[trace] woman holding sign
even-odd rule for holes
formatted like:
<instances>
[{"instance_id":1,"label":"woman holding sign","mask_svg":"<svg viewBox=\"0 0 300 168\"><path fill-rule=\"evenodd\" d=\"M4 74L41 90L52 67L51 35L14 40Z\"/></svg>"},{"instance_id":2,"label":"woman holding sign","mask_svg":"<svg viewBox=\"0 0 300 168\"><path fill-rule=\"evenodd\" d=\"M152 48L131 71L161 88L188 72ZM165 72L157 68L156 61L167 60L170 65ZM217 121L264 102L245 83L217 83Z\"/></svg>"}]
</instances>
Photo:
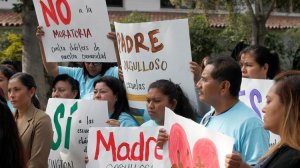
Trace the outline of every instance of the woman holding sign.
<instances>
[{"instance_id":1,"label":"woman holding sign","mask_svg":"<svg viewBox=\"0 0 300 168\"><path fill-rule=\"evenodd\" d=\"M164 119L165 107L167 107L174 111L176 114L193 120L195 121L195 117L193 111L193 109L188 99L184 94L180 86L168 80L162 80L164 79L151 83L148 90L147 101L147 110L150 116L151 120L150 120L141 125L144 126L163 126L164 124Z\"/></svg>"},{"instance_id":2,"label":"woman holding sign","mask_svg":"<svg viewBox=\"0 0 300 168\"><path fill-rule=\"evenodd\" d=\"M111 126L129 127L132 126L139 126L138 122L137 122L133 116L128 113L129 111L129 105L126 91L122 83L117 79L113 77L107 76L105 76L95 81L94 86L94 94L93 99L96 100L106 100L108 103L108 108L110 119L106 122Z\"/></svg>"},{"instance_id":3,"label":"woman holding sign","mask_svg":"<svg viewBox=\"0 0 300 168\"><path fill-rule=\"evenodd\" d=\"M280 167L289 168L293 168L300 167L300 98L300 71L288 71L280 74L275 77L275 82L268 92L267 96L267 103L263 109L264 114L265 112L264 121L264 128L269 130L274 133L280 135L281 139L278 143L271 147L271 149L261 158L259 162L255 167L260 168L282 168ZM250 168L250 166L243 162L241 157L238 153L234 153L226 156L226 167L231 168Z\"/></svg>"},{"instance_id":4,"label":"woman holding sign","mask_svg":"<svg viewBox=\"0 0 300 168\"><path fill-rule=\"evenodd\" d=\"M273 79L275 75L279 73L280 71L280 64L278 55L274 52L270 52L266 47L255 45L254 45L247 47L241 51L239 58L240 66L241 64L242 75L244 78L263 79Z\"/></svg>"},{"instance_id":5,"label":"woman holding sign","mask_svg":"<svg viewBox=\"0 0 300 168\"><path fill-rule=\"evenodd\" d=\"M13 106L16 110L14 114L15 121L16 121L21 141L24 148L25 156L25 160L29 168L48 168L48 158L50 151L53 134L52 126L50 117L44 112L40 110L40 105L35 95L36 89L37 88L34 80L32 76L28 74L24 73L17 73L11 77L8 84L8 96Z\"/></svg>"},{"instance_id":6,"label":"woman holding sign","mask_svg":"<svg viewBox=\"0 0 300 168\"><path fill-rule=\"evenodd\" d=\"M60 74L67 74L72 77L78 81L79 81L80 87L80 94L81 98L86 99L91 99L91 98L93 91L93 84L95 81L103 76L112 76L118 78L118 67L113 63L88 62L83 63L81 68L70 67L58 66L58 64L53 62L46 62L44 47L41 39L43 35L44 37L44 32L41 26L40 25L37 29L36 35L39 40L39 45L40 47L43 64L47 72L55 77ZM108 38L112 40L116 40L115 34L111 32L111 33L108 34Z\"/></svg>"}]
</instances>

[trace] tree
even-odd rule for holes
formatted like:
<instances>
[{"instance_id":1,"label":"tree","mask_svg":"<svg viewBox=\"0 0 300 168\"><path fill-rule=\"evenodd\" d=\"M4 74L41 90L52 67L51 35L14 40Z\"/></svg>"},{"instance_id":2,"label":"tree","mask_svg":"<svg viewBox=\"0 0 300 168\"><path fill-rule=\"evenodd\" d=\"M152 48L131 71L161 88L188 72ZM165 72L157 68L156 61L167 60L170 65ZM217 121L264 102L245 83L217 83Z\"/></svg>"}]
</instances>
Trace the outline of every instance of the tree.
<instances>
[{"instance_id":1,"label":"tree","mask_svg":"<svg viewBox=\"0 0 300 168\"><path fill-rule=\"evenodd\" d=\"M264 43L265 37L267 33L265 25L271 13L275 8L275 2L279 6L284 4L289 3L289 1L281 0L233 0L230 1L226 0L217 0L213 1L201 0L169 0L174 5L179 5L192 4L188 7L201 8L206 15L209 10L227 10L229 19L235 21L237 14L245 14L250 16L251 20L251 25L252 29L251 34L251 44L258 44L263 45ZM191 1L195 3L186 3Z\"/></svg>"},{"instance_id":2,"label":"tree","mask_svg":"<svg viewBox=\"0 0 300 168\"><path fill-rule=\"evenodd\" d=\"M47 102L47 98L46 94L49 87L47 87L44 72L44 70L41 59L40 52L35 34L36 28L38 24L37 19L32 0L22 0L21 3L15 4L14 5L14 10L21 13L23 25L22 26L22 36L24 47L23 45L22 56L22 71L31 74L34 78L38 86L37 95L40 102L43 108L45 107Z\"/></svg>"},{"instance_id":3,"label":"tree","mask_svg":"<svg viewBox=\"0 0 300 168\"><path fill-rule=\"evenodd\" d=\"M4 34L0 35L0 62L4 61L5 60L10 60L18 62L21 61L22 55L22 49L23 45L21 37L21 36L22 35L9 32L5 32Z\"/></svg>"}]
</instances>

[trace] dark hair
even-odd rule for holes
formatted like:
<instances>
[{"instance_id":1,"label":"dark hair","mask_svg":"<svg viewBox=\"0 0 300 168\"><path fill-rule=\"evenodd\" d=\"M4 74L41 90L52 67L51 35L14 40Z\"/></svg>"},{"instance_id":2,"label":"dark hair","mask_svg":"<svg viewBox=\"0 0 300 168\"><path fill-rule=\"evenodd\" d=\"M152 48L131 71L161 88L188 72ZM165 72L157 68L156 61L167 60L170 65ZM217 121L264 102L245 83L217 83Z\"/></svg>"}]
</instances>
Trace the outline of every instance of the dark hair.
<instances>
[{"instance_id":1,"label":"dark hair","mask_svg":"<svg viewBox=\"0 0 300 168\"><path fill-rule=\"evenodd\" d=\"M251 46L250 46L241 51L239 58L240 60L241 55L244 54L250 54L250 55L255 57L255 60L261 67L265 65L265 64L269 64L268 65L267 77L270 79L273 79L277 73L278 74L280 71L280 63L278 54L274 51L270 51L268 48L261 46L257 45L253 45Z\"/></svg>"},{"instance_id":2,"label":"dark hair","mask_svg":"<svg viewBox=\"0 0 300 168\"><path fill-rule=\"evenodd\" d=\"M2 88L0 88L0 101L5 102L3 103L7 103L6 99L5 98L4 93Z\"/></svg>"},{"instance_id":3,"label":"dark hair","mask_svg":"<svg viewBox=\"0 0 300 168\"><path fill-rule=\"evenodd\" d=\"M238 42L235 47L232 51L231 56L233 59L237 61L239 58L240 52L244 49L250 45L246 44L242 41L240 42Z\"/></svg>"},{"instance_id":4,"label":"dark hair","mask_svg":"<svg viewBox=\"0 0 300 168\"><path fill-rule=\"evenodd\" d=\"M156 88L160 90L164 95L168 96L170 102L171 101L175 99L177 102L177 104L174 110L175 113L186 118L187 118L191 119L195 121L196 120L194 111L190 103L188 98L186 97L181 88L178 84L174 84L173 82L169 80L162 79L154 82L149 85L148 91L153 88Z\"/></svg>"},{"instance_id":5,"label":"dark hair","mask_svg":"<svg viewBox=\"0 0 300 168\"><path fill-rule=\"evenodd\" d=\"M1 108L0 115L0 153L2 157L0 157L0 167L8 167L21 168L25 167L25 159L23 151L23 147L20 140L17 126L13 116L9 108L6 103L0 101L0 110Z\"/></svg>"},{"instance_id":6,"label":"dark hair","mask_svg":"<svg viewBox=\"0 0 300 168\"><path fill-rule=\"evenodd\" d=\"M103 76L108 69L112 67L117 66L117 63L102 63L101 67L102 66L100 73L98 74L102 76ZM88 72L85 66L85 64L83 61L82 66L85 79L87 79L87 77L93 77L95 76L91 76Z\"/></svg>"},{"instance_id":7,"label":"dark hair","mask_svg":"<svg viewBox=\"0 0 300 168\"><path fill-rule=\"evenodd\" d=\"M69 83L71 86L72 91L77 91L77 95L76 95L75 99L80 99L80 91L79 82L77 80L66 74L59 74L61 75L57 75L54 80L52 84L52 88L54 88L57 82L61 81L65 81Z\"/></svg>"},{"instance_id":8,"label":"dark hair","mask_svg":"<svg viewBox=\"0 0 300 168\"><path fill-rule=\"evenodd\" d=\"M10 80L14 79L18 79L21 83L29 89L35 88L36 89L37 87L33 77L30 74L19 72L15 74L10 78ZM31 101L34 105L36 108L40 109L40 103L36 96L34 95L33 94Z\"/></svg>"},{"instance_id":9,"label":"dark hair","mask_svg":"<svg viewBox=\"0 0 300 168\"><path fill-rule=\"evenodd\" d=\"M5 60L1 62L1 64L10 68L14 73L19 72L21 72L21 62L19 61Z\"/></svg>"},{"instance_id":10,"label":"dark hair","mask_svg":"<svg viewBox=\"0 0 300 168\"><path fill-rule=\"evenodd\" d=\"M4 76L9 80L14 74L15 73L12 69L5 65L0 65L0 72L3 73Z\"/></svg>"},{"instance_id":11,"label":"dark hair","mask_svg":"<svg viewBox=\"0 0 300 168\"><path fill-rule=\"evenodd\" d=\"M242 79L242 74L241 69L239 65L233 58L229 57L220 56L218 57L209 58L207 64L208 65L213 65L214 67L211 73L211 76L212 78L221 82L226 80L230 82L230 86L229 90L231 95L236 98L238 98Z\"/></svg>"},{"instance_id":12,"label":"dark hair","mask_svg":"<svg viewBox=\"0 0 300 168\"><path fill-rule=\"evenodd\" d=\"M117 96L117 100L114 106L114 110L115 109L111 117L109 118L118 120L119 116L120 116L121 112L128 112L130 111L129 106L127 95L126 91L121 81L118 79L114 77L110 76L104 76L94 82L94 89L96 85L96 84L102 82L104 83L112 90L113 94Z\"/></svg>"}]
</instances>

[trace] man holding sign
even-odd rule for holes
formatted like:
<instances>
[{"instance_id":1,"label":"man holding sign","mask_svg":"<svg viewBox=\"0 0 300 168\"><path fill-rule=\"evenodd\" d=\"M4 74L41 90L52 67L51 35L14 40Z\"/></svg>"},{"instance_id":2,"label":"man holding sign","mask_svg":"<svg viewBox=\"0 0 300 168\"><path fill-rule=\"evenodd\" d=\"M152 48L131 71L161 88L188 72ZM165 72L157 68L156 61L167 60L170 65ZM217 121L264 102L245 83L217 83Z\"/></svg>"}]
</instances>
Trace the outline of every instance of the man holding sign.
<instances>
[{"instance_id":1,"label":"man holding sign","mask_svg":"<svg viewBox=\"0 0 300 168\"><path fill-rule=\"evenodd\" d=\"M228 57L216 57L208 60L207 66L205 68L197 85L199 92L199 97L201 101L211 105L214 109L207 113L202 120L201 124L207 127L232 137L235 139L234 150L240 153L245 161L249 164L255 164L258 159L263 155L268 148L269 144L269 135L267 131L263 129L263 123L252 110L238 99L242 76L239 65L232 59Z\"/></svg>"}]
</instances>

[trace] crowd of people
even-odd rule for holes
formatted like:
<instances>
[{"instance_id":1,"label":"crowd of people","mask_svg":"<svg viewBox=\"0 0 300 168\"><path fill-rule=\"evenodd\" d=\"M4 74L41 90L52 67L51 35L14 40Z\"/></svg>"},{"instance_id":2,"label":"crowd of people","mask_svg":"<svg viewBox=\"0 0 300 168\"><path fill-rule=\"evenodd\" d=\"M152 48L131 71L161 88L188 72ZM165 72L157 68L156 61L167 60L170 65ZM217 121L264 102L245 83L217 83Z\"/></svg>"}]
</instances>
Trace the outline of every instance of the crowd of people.
<instances>
[{"instance_id":1,"label":"crowd of people","mask_svg":"<svg viewBox=\"0 0 300 168\"><path fill-rule=\"evenodd\" d=\"M51 98L107 100L109 117L106 124L116 127L148 127L164 126L165 107L169 108L179 115L190 119L210 129L215 130L234 138L233 152L224 158L227 168L240 168L253 166L262 168L275 167L300 167L300 111L300 71L287 71L281 72L278 55L265 47L255 45L247 47L240 51L237 60L230 57L218 56L214 57L206 56L200 65L194 61L190 63L191 73L194 77L195 90L198 94L198 108L193 107L180 86L169 80L161 79L150 84L146 98L145 108L140 115L144 117L144 123L138 122L129 106L126 90L124 86L121 66L117 64L93 62L84 62L81 67L70 67L60 66L56 63L46 61L42 40L44 33L42 27L38 27L37 34L39 41L43 64L48 74L54 76ZM0 138L1 156L0 167L33 168L48 168L47 160L50 152L53 134L51 119L40 107L39 101L35 94L38 86L30 74L19 72L10 65L2 64L0 68ZM267 95L267 103L263 109L264 117L264 123L260 120L253 110L239 100L239 94L242 77L256 79L274 79L274 83ZM166 130L161 128L158 137L158 146L162 148L168 139L168 134ZM268 130L280 136L280 141L269 149L269 134ZM115 42L114 33L109 33L107 37Z\"/></svg>"}]
</instances>

